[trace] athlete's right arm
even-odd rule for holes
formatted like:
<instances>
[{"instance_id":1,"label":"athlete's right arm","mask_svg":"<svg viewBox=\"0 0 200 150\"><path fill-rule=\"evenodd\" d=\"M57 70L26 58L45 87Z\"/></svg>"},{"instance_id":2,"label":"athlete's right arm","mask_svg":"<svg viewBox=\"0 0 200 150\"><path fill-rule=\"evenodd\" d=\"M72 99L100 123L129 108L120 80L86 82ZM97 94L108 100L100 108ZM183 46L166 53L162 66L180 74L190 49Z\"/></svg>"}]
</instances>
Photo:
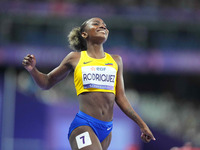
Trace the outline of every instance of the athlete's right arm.
<instances>
[{"instance_id":1,"label":"athlete's right arm","mask_svg":"<svg viewBox=\"0 0 200 150\"><path fill-rule=\"evenodd\" d=\"M31 55L29 54L23 59L22 64L26 70L30 73L34 80L37 84L37 85L43 89L48 89L50 88L63 79L73 70L73 64L72 66L75 56L75 52L72 52L66 56L62 61L58 67L57 67L53 70L47 74L45 74L39 71L36 67L36 60L34 55Z\"/></svg>"}]
</instances>

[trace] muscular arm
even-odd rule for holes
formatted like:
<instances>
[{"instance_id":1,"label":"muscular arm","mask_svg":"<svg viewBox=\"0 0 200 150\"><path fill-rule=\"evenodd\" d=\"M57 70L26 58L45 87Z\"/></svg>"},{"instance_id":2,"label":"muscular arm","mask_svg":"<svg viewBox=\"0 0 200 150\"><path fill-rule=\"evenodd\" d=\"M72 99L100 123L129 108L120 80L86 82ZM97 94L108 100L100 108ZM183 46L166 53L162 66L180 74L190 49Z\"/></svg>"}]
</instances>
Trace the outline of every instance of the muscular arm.
<instances>
[{"instance_id":1,"label":"muscular arm","mask_svg":"<svg viewBox=\"0 0 200 150\"><path fill-rule=\"evenodd\" d=\"M24 59L22 63L24 66L29 72L33 78L37 85L43 89L48 89L50 88L63 79L70 73L73 69L74 62L72 61L76 60L76 54L73 52L70 53L70 54L65 57L58 67L57 67L53 70L47 74L45 74L41 72L35 67L36 61L34 56L32 55L27 55Z\"/></svg>"},{"instance_id":2,"label":"muscular arm","mask_svg":"<svg viewBox=\"0 0 200 150\"><path fill-rule=\"evenodd\" d=\"M115 99L117 104L124 113L135 122L137 123L140 128L142 132L141 138L146 142L148 142L152 139L155 140L155 137L154 139L153 135L146 124L141 118L135 111L128 100L125 94L124 84L123 77L123 65L122 60L120 56L115 56L113 57L118 64L117 82L116 91L116 99Z\"/></svg>"}]
</instances>

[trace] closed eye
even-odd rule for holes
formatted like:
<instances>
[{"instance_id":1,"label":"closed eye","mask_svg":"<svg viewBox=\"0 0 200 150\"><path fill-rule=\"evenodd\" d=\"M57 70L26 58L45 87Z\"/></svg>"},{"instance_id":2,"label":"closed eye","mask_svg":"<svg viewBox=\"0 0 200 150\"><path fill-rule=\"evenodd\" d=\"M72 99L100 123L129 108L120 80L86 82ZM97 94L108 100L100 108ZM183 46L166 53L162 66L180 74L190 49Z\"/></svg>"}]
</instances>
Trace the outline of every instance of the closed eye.
<instances>
[{"instance_id":1,"label":"closed eye","mask_svg":"<svg viewBox=\"0 0 200 150\"><path fill-rule=\"evenodd\" d=\"M91 25L99 25L99 23L94 23Z\"/></svg>"},{"instance_id":2,"label":"closed eye","mask_svg":"<svg viewBox=\"0 0 200 150\"><path fill-rule=\"evenodd\" d=\"M100 22L99 21L95 21L91 24L96 26L100 25ZM103 21L102 25L103 23L104 28L108 29L107 28L107 27L105 23Z\"/></svg>"}]
</instances>

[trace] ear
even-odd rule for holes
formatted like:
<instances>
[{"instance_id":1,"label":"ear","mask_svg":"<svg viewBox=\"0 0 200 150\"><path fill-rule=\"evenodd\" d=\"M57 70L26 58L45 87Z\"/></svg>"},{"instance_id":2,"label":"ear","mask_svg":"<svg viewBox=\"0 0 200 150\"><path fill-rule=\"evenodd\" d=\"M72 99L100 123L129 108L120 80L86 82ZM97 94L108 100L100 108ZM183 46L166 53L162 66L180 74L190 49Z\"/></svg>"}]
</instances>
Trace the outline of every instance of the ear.
<instances>
[{"instance_id":1,"label":"ear","mask_svg":"<svg viewBox=\"0 0 200 150\"><path fill-rule=\"evenodd\" d=\"M85 40L88 36L89 35L85 32L82 32L81 35Z\"/></svg>"}]
</instances>

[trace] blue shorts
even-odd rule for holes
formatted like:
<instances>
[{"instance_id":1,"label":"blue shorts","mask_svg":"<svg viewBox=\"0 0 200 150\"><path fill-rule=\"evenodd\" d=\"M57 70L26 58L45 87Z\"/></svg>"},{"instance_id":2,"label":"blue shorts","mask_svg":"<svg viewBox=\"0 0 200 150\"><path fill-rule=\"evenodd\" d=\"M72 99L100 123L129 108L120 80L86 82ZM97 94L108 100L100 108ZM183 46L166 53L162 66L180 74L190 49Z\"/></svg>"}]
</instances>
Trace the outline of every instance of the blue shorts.
<instances>
[{"instance_id":1,"label":"blue shorts","mask_svg":"<svg viewBox=\"0 0 200 150\"><path fill-rule=\"evenodd\" d=\"M88 126L92 128L94 132L97 136L101 143L108 135L109 135L112 130L113 126L113 121L107 122L99 120L90 116L86 114L81 111L79 111L76 115L76 116L71 124L70 128L69 129L68 138L69 138L71 134L74 129L80 126Z\"/></svg>"}]
</instances>

